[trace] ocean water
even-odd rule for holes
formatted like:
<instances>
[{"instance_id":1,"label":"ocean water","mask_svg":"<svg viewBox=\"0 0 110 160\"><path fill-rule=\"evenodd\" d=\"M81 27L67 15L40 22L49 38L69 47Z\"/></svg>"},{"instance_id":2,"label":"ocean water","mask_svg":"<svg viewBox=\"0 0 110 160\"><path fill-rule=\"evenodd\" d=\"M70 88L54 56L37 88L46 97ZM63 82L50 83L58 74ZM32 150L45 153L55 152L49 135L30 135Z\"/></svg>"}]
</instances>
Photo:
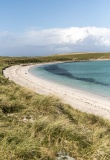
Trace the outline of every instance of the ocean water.
<instances>
[{"instance_id":1,"label":"ocean water","mask_svg":"<svg viewBox=\"0 0 110 160\"><path fill-rule=\"evenodd\" d=\"M34 75L41 78L57 83L68 86L69 87L85 91L95 94L105 97L109 97L110 99L110 62L109 60L107 61L90 61L82 62L60 63L44 65L37 67L33 67L29 69L29 72Z\"/></svg>"}]
</instances>

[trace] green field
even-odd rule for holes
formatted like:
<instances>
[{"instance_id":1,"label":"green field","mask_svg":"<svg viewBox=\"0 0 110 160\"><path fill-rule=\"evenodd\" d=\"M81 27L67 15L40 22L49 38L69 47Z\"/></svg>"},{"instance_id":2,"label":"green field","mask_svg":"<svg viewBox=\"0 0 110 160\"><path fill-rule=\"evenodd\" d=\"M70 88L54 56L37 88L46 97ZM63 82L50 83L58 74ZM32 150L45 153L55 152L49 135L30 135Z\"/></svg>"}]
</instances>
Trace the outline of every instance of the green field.
<instances>
[{"instance_id":1,"label":"green field","mask_svg":"<svg viewBox=\"0 0 110 160\"><path fill-rule=\"evenodd\" d=\"M90 54L82 54L58 55L43 57L0 57L0 160L56 160L57 154L60 152L68 155L76 160L110 160L110 121L98 117L91 114L83 113L70 107L69 105L66 105L60 102L60 100L55 97L45 96L37 94L14 83L15 82L10 81L3 76L2 73L3 68L13 65L17 64L21 64L38 63L56 61L75 61L97 59L110 59L110 53L92 53Z\"/></svg>"}]
</instances>

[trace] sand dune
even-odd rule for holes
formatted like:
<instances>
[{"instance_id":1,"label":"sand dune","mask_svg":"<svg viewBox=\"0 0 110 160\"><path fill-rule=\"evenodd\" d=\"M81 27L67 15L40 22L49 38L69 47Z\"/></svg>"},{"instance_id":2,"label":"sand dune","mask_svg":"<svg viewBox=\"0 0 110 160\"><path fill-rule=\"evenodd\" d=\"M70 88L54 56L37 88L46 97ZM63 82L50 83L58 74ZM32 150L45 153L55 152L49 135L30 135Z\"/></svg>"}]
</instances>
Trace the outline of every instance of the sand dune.
<instances>
[{"instance_id":1,"label":"sand dune","mask_svg":"<svg viewBox=\"0 0 110 160\"><path fill-rule=\"evenodd\" d=\"M21 65L17 65L5 69L4 72L5 77L9 78L11 80L20 85L30 89L40 94L50 95L48 94L54 95L58 97L64 102L71 105L72 107L80 110L84 112L90 113L101 116L107 119L110 119L110 99L108 99L92 94L79 90L78 90L64 86L59 84L53 83L43 79L36 77L28 72L28 69L34 65L23 66ZM40 64L35 65L38 66L42 64Z\"/></svg>"}]
</instances>

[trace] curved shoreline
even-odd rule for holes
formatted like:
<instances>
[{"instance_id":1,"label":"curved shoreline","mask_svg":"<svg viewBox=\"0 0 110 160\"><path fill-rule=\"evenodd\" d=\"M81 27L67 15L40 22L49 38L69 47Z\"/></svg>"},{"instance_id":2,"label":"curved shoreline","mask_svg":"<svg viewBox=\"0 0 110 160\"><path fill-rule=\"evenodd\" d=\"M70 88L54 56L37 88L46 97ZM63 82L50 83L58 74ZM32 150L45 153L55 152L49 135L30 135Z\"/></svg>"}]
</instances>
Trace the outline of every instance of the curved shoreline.
<instances>
[{"instance_id":1,"label":"curved shoreline","mask_svg":"<svg viewBox=\"0 0 110 160\"><path fill-rule=\"evenodd\" d=\"M29 68L35 66L44 65L44 62L43 64L29 65L28 66L18 65L7 68L3 71L6 78L8 78L18 84L22 86L30 89L40 94L49 95L49 94L54 95L60 98L63 102L71 105L72 107L84 112L91 113L96 115L101 116L107 119L110 119L110 100L96 95L79 90L70 88L62 85L50 82L46 80L44 80L29 73ZM49 62L48 64L50 64Z\"/></svg>"}]
</instances>

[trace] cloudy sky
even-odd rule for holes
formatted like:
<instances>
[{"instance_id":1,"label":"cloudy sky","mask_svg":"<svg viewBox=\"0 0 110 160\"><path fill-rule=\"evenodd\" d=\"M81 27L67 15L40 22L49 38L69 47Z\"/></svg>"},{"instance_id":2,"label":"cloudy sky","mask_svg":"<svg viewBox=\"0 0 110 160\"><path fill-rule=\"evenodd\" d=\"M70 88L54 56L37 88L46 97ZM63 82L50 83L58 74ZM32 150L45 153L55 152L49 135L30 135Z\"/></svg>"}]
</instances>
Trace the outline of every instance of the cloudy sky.
<instances>
[{"instance_id":1,"label":"cloudy sky","mask_svg":"<svg viewBox=\"0 0 110 160\"><path fill-rule=\"evenodd\" d=\"M10 0L0 0L0 56L4 55L11 56L37 56L48 55L56 53L79 52L101 52L105 51L106 52L110 51L110 19L109 21L110 15L110 0L50 0L16 0L18 1Z\"/></svg>"}]
</instances>

